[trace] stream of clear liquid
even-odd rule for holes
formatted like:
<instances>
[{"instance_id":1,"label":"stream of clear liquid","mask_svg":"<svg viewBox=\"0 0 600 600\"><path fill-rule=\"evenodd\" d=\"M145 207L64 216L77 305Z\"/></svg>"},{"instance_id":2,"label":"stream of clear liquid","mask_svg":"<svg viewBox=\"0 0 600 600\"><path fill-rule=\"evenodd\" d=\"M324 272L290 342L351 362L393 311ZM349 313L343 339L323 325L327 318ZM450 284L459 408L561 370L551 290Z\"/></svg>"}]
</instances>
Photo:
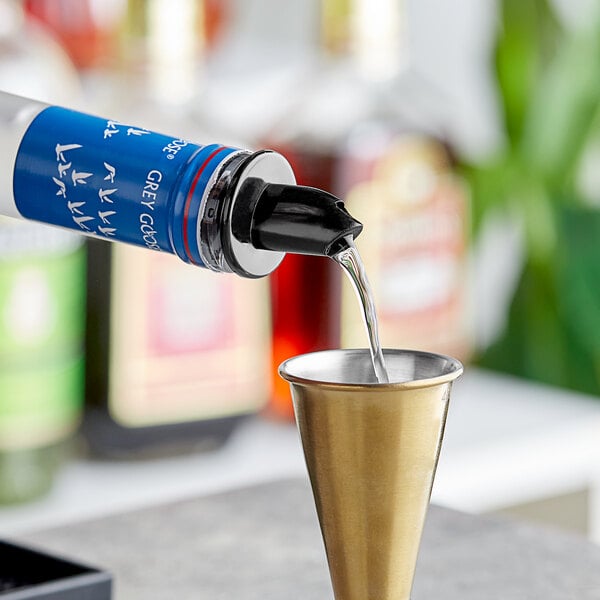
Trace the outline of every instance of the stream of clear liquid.
<instances>
[{"instance_id":1,"label":"stream of clear liquid","mask_svg":"<svg viewBox=\"0 0 600 600\"><path fill-rule=\"evenodd\" d=\"M345 239L349 246L331 257L341 265L344 271L348 276L357 295L368 336L371 358L376 378L379 383L388 383L389 379L379 338L378 324L372 292L362 260L351 236Z\"/></svg>"}]
</instances>

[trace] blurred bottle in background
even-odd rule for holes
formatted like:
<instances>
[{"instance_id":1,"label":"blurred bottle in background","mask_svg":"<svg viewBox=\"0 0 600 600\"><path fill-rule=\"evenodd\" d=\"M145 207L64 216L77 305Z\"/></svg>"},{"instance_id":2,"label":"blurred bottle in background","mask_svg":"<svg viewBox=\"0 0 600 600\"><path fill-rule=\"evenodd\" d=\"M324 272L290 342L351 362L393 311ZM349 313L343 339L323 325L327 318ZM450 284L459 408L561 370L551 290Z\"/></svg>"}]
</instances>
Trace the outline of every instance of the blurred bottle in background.
<instances>
[{"instance_id":1,"label":"blurred bottle in background","mask_svg":"<svg viewBox=\"0 0 600 600\"><path fill-rule=\"evenodd\" d=\"M296 107L306 99L306 86L311 83L315 71L314 56L317 49L313 39L310 46L306 43L309 35L314 39L314 2L295 1L283 3L270 0L260 0L250 3L239 1L232 2L231 13L232 25L216 48L210 66L210 84L206 89L200 111L208 121L219 124L220 129L242 139L243 146L255 148L268 147L281 150L292 164L299 184L318 186L328 190L332 188L329 170L321 168L318 156L310 167L299 164L293 147L279 144L278 132L282 123L295 118ZM270 282L272 335L269 368L266 378L269 383L268 413L290 420L292 411L288 388L277 374L277 366L285 358L315 349L339 346L339 270L333 262L320 258L287 256L283 262L297 267L278 267L283 282L275 286ZM331 291L338 299L337 306L326 301L311 301L311 297L322 293L329 298ZM275 289L285 290L285 297L275 298Z\"/></svg>"},{"instance_id":2,"label":"blurred bottle in background","mask_svg":"<svg viewBox=\"0 0 600 600\"><path fill-rule=\"evenodd\" d=\"M119 46L120 34L126 7L126 0L22 0L29 21L43 27L65 51L76 68L83 92L79 97L68 102L69 107L78 108L84 111L101 110L113 106L118 86L118 77L120 61Z\"/></svg>"},{"instance_id":3,"label":"blurred bottle in background","mask_svg":"<svg viewBox=\"0 0 600 600\"><path fill-rule=\"evenodd\" d=\"M49 489L57 469L66 455L67 442L80 424L83 402L84 376L85 253L81 237L74 234L5 218L0 221L0 504L21 502L35 498ZM76 72L63 51L41 27L26 23L21 3L13 0L1 0L0 6L0 88L11 93L26 95L46 102L66 103L78 99L80 92Z\"/></svg>"},{"instance_id":4,"label":"blurred bottle in background","mask_svg":"<svg viewBox=\"0 0 600 600\"><path fill-rule=\"evenodd\" d=\"M267 396L268 343L266 283L220 276L194 268L161 255L91 240L88 255L88 284L86 416L84 432L93 451L102 455L153 454L199 448L211 448L223 442L243 418L260 410ZM123 7L118 36L105 36L118 44L118 48L97 47L119 58L113 70L89 72L103 61L86 55L88 97L103 105L92 110L102 111L123 123L132 123L198 142L225 137L200 119L195 106L206 82L205 66L210 44L226 24L228 2L205 0L129 0ZM44 4L53 7L60 2L52 0ZM111 94L102 93L104 81Z\"/></svg>"},{"instance_id":5,"label":"blurred bottle in background","mask_svg":"<svg viewBox=\"0 0 600 600\"><path fill-rule=\"evenodd\" d=\"M28 16L49 28L79 71L114 67L115 57L114 53L120 16L122 15L124 0L61 0L57 1L39 0L24 0L24 6Z\"/></svg>"},{"instance_id":6,"label":"blurred bottle in background","mask_svg":"<svg viewBox=\"0 0 600 600\"><path fill-rule=\"evenodd\" d=\"M466 194L453 172L452 159L444 140L444 99L410 68L406 11L401 0L320 0L320 57L318 67L295 92L295 105L262 142L279 150L290 159L300 184L323 187L346 199L349 208L366 226L358 245L374 290L383 346L419 348L447 352L465 359L469 351L466 308L466 240L468 224ZM340 346L340 311L342 315L342 344L352 346L365 346L365 334L351 286L342 286L338 266L318 258L289 256L271 278L272 314L272 413L292 418L290 394L277 375L277 364L293 354Z\"/></svg>"}]
</instances>

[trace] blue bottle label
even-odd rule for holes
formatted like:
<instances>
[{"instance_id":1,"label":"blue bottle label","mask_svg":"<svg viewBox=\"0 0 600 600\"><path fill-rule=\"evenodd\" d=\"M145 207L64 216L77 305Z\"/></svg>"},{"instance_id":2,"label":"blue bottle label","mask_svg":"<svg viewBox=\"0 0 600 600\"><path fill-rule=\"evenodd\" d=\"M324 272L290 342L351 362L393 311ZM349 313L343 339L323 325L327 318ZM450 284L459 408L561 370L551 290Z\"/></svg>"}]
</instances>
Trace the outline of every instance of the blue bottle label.
<instances>
[{"instance_id":1,"label":"blue bottle label","mask_svg":"<svg viewBox=\"0 0 600 600\"><path fill-rule=\"evenodd\" d=\"M212 175L227 156L236 150L220 146L202 146L140 128L58 107L48 107L34 119L23 138L16 158L13 185L16 207L23 217L71 229L101 238L125 242L155 250L175 252L186 261L204 266L198 252L194 231L206 187ZM195 177L196 163L204 167L200 177ZM183 189L186 182L194 188Z\"/></svg>"}]
</instances>

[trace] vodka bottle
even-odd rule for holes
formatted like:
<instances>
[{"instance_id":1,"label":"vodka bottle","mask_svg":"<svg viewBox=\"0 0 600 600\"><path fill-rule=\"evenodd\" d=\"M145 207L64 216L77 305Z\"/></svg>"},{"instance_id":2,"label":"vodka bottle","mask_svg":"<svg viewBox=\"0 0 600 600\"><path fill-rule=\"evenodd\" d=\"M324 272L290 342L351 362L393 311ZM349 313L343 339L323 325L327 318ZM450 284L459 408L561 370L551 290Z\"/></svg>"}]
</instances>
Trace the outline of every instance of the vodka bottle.
<instances>
[{"instance_id":1,"label":"vodka bottle","mask_svg":"<svg viewBox=\"0 0 600 600\"><path fill-rule=\"evenodd\" d=\"M155 251L176 254L185 262L219 272L232 272L250 279L265 276L278 266L286 252L327 255L335 251L348 234L357 235L362 226L345 211L341 200L324 191L295 185L292 169L280 153L268 151L251 152L217 144L198 145L178 137L170 137L128 124L30 100L0 92L0 145L5 166L0 170L0 215L29 219L65 228L104 240L125 242Z\"/></svg>"}]
</instances>

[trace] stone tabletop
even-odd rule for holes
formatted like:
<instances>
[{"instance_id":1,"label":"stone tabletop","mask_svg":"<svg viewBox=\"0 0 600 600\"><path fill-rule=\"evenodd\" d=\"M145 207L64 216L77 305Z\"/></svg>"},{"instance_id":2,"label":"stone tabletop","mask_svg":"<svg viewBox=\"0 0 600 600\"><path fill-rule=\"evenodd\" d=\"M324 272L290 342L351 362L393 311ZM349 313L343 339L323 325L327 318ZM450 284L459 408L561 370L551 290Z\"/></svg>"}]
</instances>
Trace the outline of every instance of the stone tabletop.
<instances>
[{"instance_id":1,"label":"stone tabletop","mask_svg":"<svg viewBox=\"0 0 600 600\"><path fill-rule=\"evenodd\" d=\"M332 594L313 502L307 480L294 480L265 484L255 487L115 516L29 535L17 540L110 570L115 578L115 600L332 600ZM600 549L577 537L501 518L472 516L433 506L430 510L422 545L413 594L415 600L600 600Z\"/></svg>"}]
</instances>

